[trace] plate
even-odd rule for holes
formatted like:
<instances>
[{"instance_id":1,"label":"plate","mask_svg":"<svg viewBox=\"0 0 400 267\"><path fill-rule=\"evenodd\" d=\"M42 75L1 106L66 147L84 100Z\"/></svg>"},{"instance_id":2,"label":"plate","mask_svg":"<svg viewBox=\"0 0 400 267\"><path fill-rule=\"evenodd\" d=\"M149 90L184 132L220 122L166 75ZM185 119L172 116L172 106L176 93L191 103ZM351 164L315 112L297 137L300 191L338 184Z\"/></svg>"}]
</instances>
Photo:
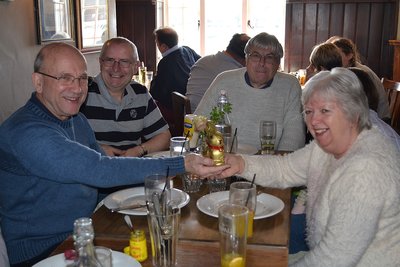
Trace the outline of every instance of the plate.
<instances>
[{"instance_id":1,"label":"plate","mask_svg":"<svg viewBox=\"0 0 400 267\"><path fill-rule=\"evenodd\" d=\"M112 251L112 263L113 267L141 267L142 265L136 260L132 257L120 252L116 251ZM35 267L63 267L73 263L73 261L71 260L66 260L63 253L61 253L43 260L32 266Z\"/></svg>"},{"instance_id":2,"label":"plate","mask_svg":"<svg viewBox=\"0 0 400 267\"><path fill-rule=\"evenodd\" d=\"M255 215L254 220L270 217L278 213L283 210L284 204L282 200L270 194L262 193L257 196L257 202ZM202 197L198 200L196 204L199 210L208 215L213 217L218 218L218 210L220 206L229 202L229 191L221 191L206 195Z\"/></svg>"},{"instance_id":3,"label":"plate","mask_svg":"<svg viewBox=\"0 0 400 267\"><path fill-rule=\"evenodd\" d=\"M121 190L113 193L107 196L104 200L104 205L109 209L113 209L117 208L121 206L140 204L145 204L145 198L144 187L135 187L132 188ZM174 204L180 208L181 208L188 204L190 197L189 195L181 190L172 187L171 197ZM119 213L131 215L147 215L147 211L146 207L142 207L144 208L130 209L118 211Z\"/></svg>"},{"instance_id":4,"label":"plate","mask_svg":"<svg viewBox=\"0 0 400 267\"><path fill-rule=\"evenodd\" d=\"M165 157L170 157L170 152L169 150L167 151L161 151L150 153L147 155L145 156L147 157L158 158L162 157L160 158Z\"/></svg>"},{"instance_id":5,"label":"plate","mask_svg":"<svg viewBox=\"0 0 400 267\"><path fill-rule=\"evenodd\" d=\"M240 144L239 142L237 152L238 154L255 155L258 151L259 150L255 147L251 145L245 144Z\"/></svg>"}]
</instances>

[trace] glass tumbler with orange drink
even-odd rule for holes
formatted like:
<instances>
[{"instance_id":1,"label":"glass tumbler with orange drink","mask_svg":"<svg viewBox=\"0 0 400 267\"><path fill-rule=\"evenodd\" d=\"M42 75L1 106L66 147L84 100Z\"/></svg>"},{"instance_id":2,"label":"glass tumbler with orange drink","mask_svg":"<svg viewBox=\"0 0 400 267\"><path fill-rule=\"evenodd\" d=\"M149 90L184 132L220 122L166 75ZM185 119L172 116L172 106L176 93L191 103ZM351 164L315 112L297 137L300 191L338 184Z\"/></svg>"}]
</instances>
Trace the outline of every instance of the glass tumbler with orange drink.
<instances>
[{"instance_id":1,"label":"glass tumbler with orange drink","mask_svg":"<svg viewBox=\"0 0 400 267\"><path fill-rule=\"evenodd\" d=\"M220 241L220 245L221 267L246 267L247 230L248 210L245 206L227 203L219 207L218 214Z\"/></svg>"},{"instance_id":2,"label":"glass tumbler with orange drink","mask_svg":"<svg viewBox=\"0 0 400 267\"><path fill-rule=\"evenodd\" d=\"M248 220L248 228L247 237L249 238L253 236L253 224L257 201L256 186L250 182L246 181L241 181L239 182L235 182L230 185L229 199L229 203L234 204L245 206L249 209Z\"/></svg>"}]
</instances>

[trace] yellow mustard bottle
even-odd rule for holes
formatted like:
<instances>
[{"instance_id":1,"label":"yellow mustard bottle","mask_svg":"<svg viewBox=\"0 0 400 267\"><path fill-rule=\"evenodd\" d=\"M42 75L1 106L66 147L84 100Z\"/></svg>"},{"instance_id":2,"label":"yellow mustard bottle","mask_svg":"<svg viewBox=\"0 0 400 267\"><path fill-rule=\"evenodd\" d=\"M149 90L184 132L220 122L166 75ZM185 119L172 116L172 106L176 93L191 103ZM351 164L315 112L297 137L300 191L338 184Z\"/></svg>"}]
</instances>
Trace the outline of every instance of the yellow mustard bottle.
<instances>
[{"instance_id":1,"label":"yellow mustard bottle","mask_svg":"<svg viewBox=\"0 0 400 267\"><path fill-rule=\"evenodd\" d=\"M133 230L135 231L131 232L130 239L129 244L130 242L130 255L140 262L144 261L148 258L147 247L146 239L145 234L143 230Z\"/></svg>"}]
</instances>

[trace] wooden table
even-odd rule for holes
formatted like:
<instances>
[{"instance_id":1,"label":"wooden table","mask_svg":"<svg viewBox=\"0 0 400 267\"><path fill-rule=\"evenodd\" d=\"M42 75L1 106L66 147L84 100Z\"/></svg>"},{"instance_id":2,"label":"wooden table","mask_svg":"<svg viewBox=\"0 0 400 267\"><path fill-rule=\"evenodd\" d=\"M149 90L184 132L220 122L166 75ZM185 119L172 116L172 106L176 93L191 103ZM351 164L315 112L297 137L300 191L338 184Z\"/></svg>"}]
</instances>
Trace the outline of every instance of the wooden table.
<instances>
[{"instance_id":1,"label":"wooden table","mask_svg":"<svg viewBox=\"0 0 400 267\"><path fill-rule=\"evenodd\" d=\"M196 206L197 200L202 196L208 193L207 185L203 184L200 192L190 194L190 200L189 204L181 209L181 225L177 250L178 266L193 267L207 267L220 266L219 245L218 219L202 213ZM246 266L256 267L261 266L265 267L272 266L288 266L289 223L290 217L290 205L291 189L282 190L267 188L258 188L264 192L276 196L282 200L285 204L284 210L278 214L271 217L257 220L254 221L254 233L252 238L248 239ZM123 251L123 248L129 244L129 229L126 225L122 214L118 213L111 213L104 205L92 215L95 234L95 245L100 245L105 246L117 251ZM135 228L144 230L147 238L149 257L146 261L142 262L142 266L147 267L152 266L150 241L146 216L131 216ZM62 253L67 249L73 248L73 242L71 236L59 246L52 254ZM174 183L175 187L180 188L181 184L180 179L175 178Z\"/></svg>"}]
</instances>

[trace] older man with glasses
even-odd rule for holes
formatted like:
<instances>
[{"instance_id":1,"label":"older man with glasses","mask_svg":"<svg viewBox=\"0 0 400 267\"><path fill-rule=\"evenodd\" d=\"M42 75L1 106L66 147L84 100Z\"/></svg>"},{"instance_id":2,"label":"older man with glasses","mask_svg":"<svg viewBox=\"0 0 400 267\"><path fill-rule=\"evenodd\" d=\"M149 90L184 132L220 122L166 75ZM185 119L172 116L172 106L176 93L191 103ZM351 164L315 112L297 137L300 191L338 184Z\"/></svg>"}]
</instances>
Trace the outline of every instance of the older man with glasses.
<instances>
[{"instance_id":1,"label":"older man with glasses","mask_svg":"<svg viewBox=\"0 0 400 267\"><path fill-rule=\"evenodd\" d=\"M99 59L100 67L100 72L89 87L87 100L82 107L81 111L88 119L91 126L95 133L96 138L105 152L110 156L142 156L148 153L164 150L168 148L171 135L166 122L146 87L132 80L133 75L137 72L139 64L139 58L136 46L128 39L121 37L117 37L104 42Z\"/></svg>"},{"instance_id":2,"label":"older man with glasses","mask_svg":"<svg viewBox=\"0 0 400 267\"><path fill-rule=\"evenodd\" d=\"M216 101L221 90L225 90L232 105L232 111L229 115L233 129L236 128L239 142L260 148L259 133L260 120L269 120L276 121L277 128L276 135L275 150L295 151L305 145L305 127L301 113L301 88L299 82L294 76L278 71L283 53L283 48L275 36L262 32L249 40L245 48L246 60L246 67L238 69L226 71L217 76L208 89L196 109L195 114L209 116L212 107L216 105Z\"/></svg>"},{"instance_id":3,"label":"older man with glasses","mask_svg":"<svg viewBox=\"0 0 400 267\"><path fill-rule=\"evenodd\" d=\"M188 172L201 176L215 176L227 166L213 167L213 160L194 154L176 157L162 158L115 157L106 156L96 141L92 130L84 115L79 112L79 108L86 98L88 81L86 60L81 52L74 47L65 43L51 43L41 48L35 60L32 80L35 90L25 105L19 109L0 125L0 227L6 246L11 267L30 267L46 257L72 233L73 223L78 217L90 217L98 202L98 188L106 188L129 185L142 184L145 177L155 173L168 173L172 176ZM121 64L122 58L112 57Z\"/></svg>"}]
</instances>

